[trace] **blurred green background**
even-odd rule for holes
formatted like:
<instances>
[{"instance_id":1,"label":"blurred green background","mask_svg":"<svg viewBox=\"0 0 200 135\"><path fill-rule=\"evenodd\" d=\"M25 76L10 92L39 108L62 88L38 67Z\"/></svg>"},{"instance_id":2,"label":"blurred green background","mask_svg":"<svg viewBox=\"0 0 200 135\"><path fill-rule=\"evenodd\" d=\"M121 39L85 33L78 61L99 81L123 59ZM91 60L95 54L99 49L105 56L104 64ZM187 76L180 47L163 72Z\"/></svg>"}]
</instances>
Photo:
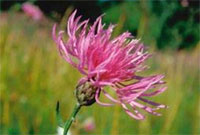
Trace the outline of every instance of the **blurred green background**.
<instances>
[{"instance_id":1,"label":"blurred green background","mask_svg":"<svg viewBox=\"0 0 200 135\"><path fill-rule=\"evenodd\" d=\"M56 102L59 100L61 105L61 114L65 120L69 117L75 103L74 90L78 81L81 77L80 73L61 58L53 41L51 35L52 26L55 22L59 23L60 28L66 28L66 21L71 12L77 7L78 13L83 15L83 19L91 17L91 24L99 14L106 13L103 20L107 25L111 23L117 24L113 35L115 36L127 30L131 32L135 37L140 38L148 48L150 53L153 53L153 57L146 62L151 68L143 74L160 74L164 73L168 88L166 92L152 99L154 101L168 105L170 108L161 111L163 115L160 117L150 115L146 113L146 119L142 121L138 121L131 118L126 114L120 106L108 107L103 107L95 104L90 107L83 107L79 113L76 120L71 129L72 135L86 134L93 135L118 135L141 134L200 134L200 69L199 14L199 9L198 2L185 0L177 1L122 1L118 2L114 1L104 1L101 0L93 2L75 2L71 1L53 2L35 1L35 5L39 6L46 16L41 20L37 22L26 16L20 9L20 5L24 1L6 3L5 1L1 2L0 25L0 134L17 134L21 135L34 134L42 135L47 134L56 134L57 126L55 115ZM90 117L94 118L96 128L88 132L83 129L83 122ZM107 98L101 97L101 101Z\"/></svg>"}]
</instances>

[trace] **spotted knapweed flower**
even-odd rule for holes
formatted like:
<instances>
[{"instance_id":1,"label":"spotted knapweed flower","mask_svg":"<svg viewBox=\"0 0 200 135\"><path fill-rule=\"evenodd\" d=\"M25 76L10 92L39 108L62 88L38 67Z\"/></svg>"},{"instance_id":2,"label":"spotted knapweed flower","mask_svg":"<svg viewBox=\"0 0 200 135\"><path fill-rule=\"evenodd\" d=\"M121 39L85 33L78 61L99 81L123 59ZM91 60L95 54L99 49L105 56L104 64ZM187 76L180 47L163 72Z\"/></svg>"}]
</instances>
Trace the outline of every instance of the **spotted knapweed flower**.
<instances>
[{"instance_id":1,"label":"spotted knapweed flower","mask_svg":"<svg viewBox=\"0 0 200 135\"><path fill-rule=\"evenodd\" d=\"M88 26L89 19L79 23L81 16L75 18L76 12L75 10L68 19L67 26L67 32L68 38L65 42L63 38L64 31L60 31L58 35L56 35L56 25L53 26L53 33L52 31L53 38L57 45L60 53L63 58L69 63L80 71L84 76L80 81L76 89L76 95L78 102L82 105L90 105L96 102L101 105L105 106L109 106L114 104L118 104L122 106L126 113L132 117L139 120L144 119L144 115L138 110L143 110L152 114L159 116L160 114L156 112L156 110L167 107L165 105L159 104L151 101L146 98L147 97L155 96L165 91L166 87L159 87L165 82L162 81L163 75L158 75L143 77L137 75L137 72L147 69L147 66L143 65L144 61L151 56L144 49L143 44L139 42L139 40L133 38L129 32L125 32L115 38L111 38L112 31L115 26L111 24L107 29L104 28L105 24L102 24L102 16L98 17L92 26ZM111 103L104 103L99 100L100 93L103 93L107 98L111 100ZM114 92L116 96L109 94L107 90L105 90L105 86L109 86Z\"/></svg>"},{"instance_id":2,"label":"spotted knapweed flower","mask_svg":"<svg viewBox=\"0 0 200 135\"><path fill-rule=\"evenodd\" d=\"M33 20L38 21L42 19L43 15L42 11L36 6L30 3L27 2L22 5L22 10L29 16L33 19Z\"/></svg>"}]
</instances>

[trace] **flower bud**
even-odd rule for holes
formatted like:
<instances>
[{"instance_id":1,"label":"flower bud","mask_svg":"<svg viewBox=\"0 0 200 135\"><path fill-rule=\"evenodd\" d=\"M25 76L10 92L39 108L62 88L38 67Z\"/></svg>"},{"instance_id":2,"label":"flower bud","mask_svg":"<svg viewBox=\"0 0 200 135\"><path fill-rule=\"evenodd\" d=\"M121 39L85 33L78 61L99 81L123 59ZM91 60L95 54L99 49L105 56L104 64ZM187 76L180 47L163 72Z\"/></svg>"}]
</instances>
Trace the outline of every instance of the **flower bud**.
<instances>
[{"instance_id":1,"label":"flower bud","mask_svg":"<svg viewBox=\"0 0 200 135\"><path fill-rule=\"evenodd\" d=\"M97 87L93 86L89 80L85 81L81 83L78 84L75 91L76 97L80 105L87 106L91 105L96 102L95 98L95 94L97 89Z\"/></svg>"}]
</instances>

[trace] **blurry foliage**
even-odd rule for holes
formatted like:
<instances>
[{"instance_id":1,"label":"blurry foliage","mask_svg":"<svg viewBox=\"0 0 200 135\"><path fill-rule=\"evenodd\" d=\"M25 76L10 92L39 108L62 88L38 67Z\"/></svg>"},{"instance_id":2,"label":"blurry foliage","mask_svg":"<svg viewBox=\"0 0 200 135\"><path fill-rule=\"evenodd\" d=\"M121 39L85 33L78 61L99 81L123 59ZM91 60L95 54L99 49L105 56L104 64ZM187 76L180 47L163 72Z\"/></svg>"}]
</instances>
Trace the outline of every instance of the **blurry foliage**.
<instances>
[{"instance_id":1,"label":"blurry foliage","mask_svg":"<svg viewBox=\"0 0 200 135\"><path fill-rule=\"evenodd\" d=\"M156 1L152 0L146 1L145 0L132 2L132 1L123 2L119 3L114 1L113 3L108 6L106 1L99 0L99 4L107 14L104 18L105 23L111 23L109 22L115 23L123 19L125 20L123 30L128 30L133 33L133 35L143 39L142 40L148 45L152 45L150 44L156 45L158 49L162 49L169 48L177 50L177 49L192 48L196 46L199 41L200 26L199 21L199 16L200 10L198 5L198 1L189 1L185 0L177 1L169 1L161 0Z\"/></svg>"}]
</instances>

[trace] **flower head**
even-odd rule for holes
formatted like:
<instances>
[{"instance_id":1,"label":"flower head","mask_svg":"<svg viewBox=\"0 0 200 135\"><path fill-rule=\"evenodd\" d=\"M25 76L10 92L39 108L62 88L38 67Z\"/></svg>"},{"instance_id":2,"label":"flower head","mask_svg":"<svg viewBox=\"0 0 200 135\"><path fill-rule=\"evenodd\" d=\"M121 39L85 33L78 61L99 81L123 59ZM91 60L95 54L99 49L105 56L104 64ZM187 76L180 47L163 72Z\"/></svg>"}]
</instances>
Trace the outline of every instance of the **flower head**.
<instances>
[{"instance_id":1,"label":"flower head","mask_svg":"<svg viewBox=\"0 0 200 135\"><path fill-rule=\"evenodd\" d=\"M93 118L91 117L87 118L83 123L83 129L88 132L93 131L95 128L95 122Z\"/></svg>"},{"instance_id":2,"label":"flower head","mask_svg":"<svg viewBox=\"0 0 200 135\"><path fill-rule=\"evenodd\" d=\"M27 2L22 5L22 10L29 16L33 19L33 20L38 21L42 19L43 15L42 11L36 6L30 3Z\"/></svg>"},{"instance_id":3,"label":"flower head","mask_svg":"<svg viewBox=\"0 0 200 135\"><path fill-rule=\"evenodd\" d=\"M144 77L136 75L138 71L139 72L147 68L147 66L143 65L144 61L151 56L144 49L143 44L139 42L139 40L133 38L130 32L125 32L118 36L112 39L111 36L113 29L115 26L111 24L107 29L104 28L105 24L102 24L102 16L98 17L92 26L88 26L89 19L79 23L81 16L75 18L76 12L75 10L69 18L67 25L67 30L68 40L65 42L63 39L64 30L59 32L58 37L56 34L56 25L54 25L53 30L53 38L58 46L61 56L69 63L80 71L85 77L80 80L78 87L78 101L86 105L90 101L90 103L96 102L101 105L105 106L109 106L115 103L121 105L128 115L134 118L139 120L144 119L144 115L139 112L138 109L142 109L152 114L160 116L160 114L154 111L161 108L165 108L166 106L148 100L145 97L155 96L165 91L166 87L157 87L164 83L161 79L165 76L161 75L150 76ZM104 103L99 100L100 93L103 93L113 103ZM105 89L105 86L110 86L115 93L116 94L115 98L108 93ZM87 100L87 96L93 97L92 100ZM150 106L143 105L143 103L149 104ZM86 96L84 94L88 92L90 93ZM79 90L81 85L82 90L83 91ZM89 83L90 85L84 86Z\"/></svg>"}]
</instances>

